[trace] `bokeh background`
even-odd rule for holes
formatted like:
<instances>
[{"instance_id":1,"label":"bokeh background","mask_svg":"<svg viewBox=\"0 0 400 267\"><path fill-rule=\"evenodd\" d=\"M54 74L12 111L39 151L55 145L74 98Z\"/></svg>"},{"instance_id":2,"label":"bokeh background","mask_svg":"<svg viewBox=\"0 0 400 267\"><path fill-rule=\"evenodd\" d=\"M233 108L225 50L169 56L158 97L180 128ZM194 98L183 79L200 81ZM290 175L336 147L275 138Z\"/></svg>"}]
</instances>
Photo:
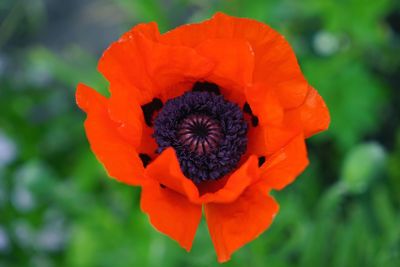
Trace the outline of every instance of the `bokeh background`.
<instances>
[{"instance_id":1,"label":"bokeh background","mask_svg":"<svg viewBox=\"0 0 400 267\"><path fill-rule=\"evenodd\" d=\"M400 267L400 2L393 0L343 0L339 1L305 0L224 0L0 0L0 267L19 267L30 266L49 267L204 266L218 266L207 229L203 220L189 255L173 241L154 230L139 208L139 189L126 186L108 178L90 150L83 129L84 114L75 105L74 92L78 80L84 82L107 94L107 82L96 72L96 63L103 50L123 33L139 22L157 21L162 32L184 23L204 20L218 10L234 15L253 18L267 23L284 35L293 46L306 77L325 99L331 111L332 121L330 130L308 140L310 166L291 186L274 194L282 208L272 226L256 240L240 250L226 266L267 266L276 267L299 266L347 266Z\"/></svg>"}]
</instances>

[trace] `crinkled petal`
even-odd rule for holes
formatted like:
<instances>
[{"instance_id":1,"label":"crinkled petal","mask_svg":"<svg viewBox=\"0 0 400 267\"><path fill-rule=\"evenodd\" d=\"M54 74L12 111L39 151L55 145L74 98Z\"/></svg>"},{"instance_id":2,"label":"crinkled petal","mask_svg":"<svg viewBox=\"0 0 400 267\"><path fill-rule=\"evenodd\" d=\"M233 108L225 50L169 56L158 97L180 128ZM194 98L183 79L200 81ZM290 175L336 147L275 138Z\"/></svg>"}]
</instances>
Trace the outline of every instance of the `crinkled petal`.
<instances>
[{"instance_id":1,"label":"crinkled petal","mask_svg":"<svg viewBox=\"0 0 400 267\"><path fill-rule=\"evenodd\" d=\"M302 131L297 128L293 128L282 126L263 125L259 125L256 127L250 127L248 134L248 138L247 151L248 154L254 154L260 156L265 156L267 157L277 152L288 143L297 135Z\"/></svg>"},{"instance_id":2,"label":"crinkled petal","mask_svg":"<svg viewBox=\"0 0 400 267\"><path fill-rule=\"evenodd\" d=\"M158 43L148 39L142 32L133 32L128 38L124 38L112 44L103 55L99 62L99 70L109 81L112 96L118 92L122 88L128 92L131 98L136 99L141 105L150 102L155 97L161 97L164 101L182 92L175 92L171 89L176 84L188 81L194 81L203 79L212 69L213 65L210 61L196 53L194 49L181 46L170 46Z\"/></svg>"},{"instance_id":3,"label":"crinkled petal","mask_svg":"<svg viewBox=\"0 0 400 267\"><path fill-rule=\"evenodd\" d=\"M156 82L159 88L167 88L171 90L163 90L164 100L181 95L181 91L177 93L173 92L173 86L180 83L189 81L193 82L204 79L211 71L214 67L214 63L197 53L193 49L185 47L167 46L160 44L154 44L154 49L149 56L150 60L153 64L149 65L149 71L151 75Z\"/></svg>"},{"instance_id":4,"label":"crinkled petal","mask_svg":"<svg viewBox=\"0 0 400 267\"><path fill-rule=\"evenodd\" d=\"M175 240L184 248L188 251L191 249L192 243L199 223L202 215L202 207L189 202L186 197L168 188L164 188L155 182L145 184L142 188L141 199L141 208L143 212L147 213L151 222L154 227L171 238Z\"/></svg>"},{"instance_id":5,"label":"crinkled petal","mask_svg":"<svg viewBox=\"0 0 400 267\"><path fill-rule=\"evenodd\" d=\"M276 92L271 88L265 85L258 83L246 88L246 99L251 107L253 114L257 116L261 125L270 124L276 125L281 123L283 119L284 115L284 110L278 99Z\"/></svg>"},{"instance_id":6,"label":"crinkled petal","mask_svg":"<svg viewBox=\"0 0 400 267\"><path fill-rule=\"evenodd\" d=\"M234 202L227 204L221 204L211 203L205 205L205 214L211 238L217 254L219 262L224 262L229 260L232 253L247 243L258 237L264 231L269 227L278 211L279 207L273 198L268 195L268 190L263 190L256 185L250 187Z\"/></svg>"},{"instance_id":7,"label":"crinkled petal","mask_svg":"<svg viewBox=\"0 0 400 267\"><path fill-rule=\"evenodd\" d=\"M108 100L108 111L111 119L120 125L118 129L121 134L127 139L134 143L134 147L138 147L141 141L141 137L143 137L143 130L144 124L143 113L138 102L134 99L128 99L127 92L121 88L120 93L115 95Z\"/></svg>"},{"instance_id":8,"label":"crinkled petal","mask_svg":"<svg viewBox=\"0 0 400 267\"><path fill-rule=\"evenodd\" d=\"M253 19L243 18L239 18L227 15L220 12L218 12L210 19L199 23L187 24L176 28L160 36L160 41L166 43L176 45L182 45L191 47L195 47L200 43L206 40L214 38L219 38L242 39L247 40L253 48L261 44L272 29L266 25Z\"/></svg>"},{"instance_id":9,"label":"crinkled petal","mask_svg":"<svg viewBox=\"0 0 400 267\"><path fill-rule=\"evenodd\" d=\"M127 39L134 38L135 34L139 33L143 34L146 38L151 40L156 41L159 39L160 35L158 28L158 26L156 22L151 22L147 23L142 23L138 24L133 27L129 31L125 33L121 36L120 40L125 40Z\"/></svg>"},{"instance_id":10,"label":"crinkled petal","mask_svg":"<svg viewBox=\"0 0 400 267\"><path fill-rule=\"evenodd\" d=\"M257 83L259 82L268 85L269 88L273 88L281 104L285 108L292 108L297 107L302 104L308 91L308 84L304 77L298 64L295 54L287 41L278 33L272 30L265 38L262 44L254 48L255 54L255 61L254 82Z\"/></svg>"},{"instance_id":11,"label":"crinkled petal","mask_svg":"<svg viewBox=\"0 0 400 267\"><path fill-rule=\"evenodd\" d=\"M303 135L301 133L294 138L290 142L275 153L267 158L265 163L260 167L261 175L261 179L260 183L268 188L272 188L278 190L282 189L289 184L294 181L297 176L305 169L308 164L307 152Z\"/></svg>"},{"instance_id":12,"label":"crinkled petal","mask_svg":"<svg viewBox=\"0 0 400 267\"><path fill-rule=\"evenodd\" d=\"M298 107L303 102L307 92L307 82L304 77L298 64L295 54L290 45L283 36L265 24L251 19L234 17L221 13L217 13L209 20L199 23L184 25L168 32L160 36L160 41L164 43L194 47L208 39L213 38L221 38L242 39L248 41L251 45L254 52L255 63L253 77L253 82L262 82L274 89L279 100L283 107L288 108Z\"/></svg>"},{"instance_id":13,"label":"crinkled petal","mask_svg":"<svg viewBox=\"0 0 400 267\"><path fill-rule=\"evenodd\" d=\"M109 113L112 120L120 124L119 131L126 139L134 141L135 147L138 152L139 153L147 154L154 159L157 146L156 141L152 137L153 130L145 124L143 111L136 99L132 98L128 91L124 90L123 88L115 89L115 91L119 92L112 95L109 100Z\"/></svg>"},{"instance_id":14,"label":"crinkled petal","mask_svg":"<svg viewBox=\"0 0 400 267\"><path fill-rule=\"evenodd\" d=\"M266 132L268 131L268 127L264 125L257 125L259 126L255 127L250 126L248 132L247 154L253 154L259 156L265 156L270 151L268 147L267 148Z\"/></svg>"},{"instance_id":15,"label":"crinkled petal","mask_svg":"<svg viewBox=\"0 0 400 267\"><path fill-rule=\"evenodd\" d=\"M88 114L85 123L85 128L88 139L92 149L98 159L105 167L109 175L120 181L128 184L137 185L141 184L143 177L143 173L144 169L141 161L133 146L135 142L131 143L120 134L120 125L110 119L107 107L107 99L92 89L82 84L79 84L76 92L76 100L79 107Z\"/></svg>"},{"instance_id":16,"label":"crinkled petal","mask_svg":"<svg viewBox=\"0 0 400 267\"><path fill-rule=\"evenodd\" d=\"M235 201L244 192L247 187L257 180L259 176L258 166L258 159L256 156L252 155L236 170L227 178L227 181L223 187L217 191L212 193L207 193L203 194L200 198L200 203L229 203Z\"/></svg>"},{"instance_id":17,"label":"crinkled petal","mask_svg":"<svg viewBox=\"0 0 400 267\"><path fill-rule=\"evenodd\" d=\"M174 150L172 148L168 148L161 153L154 161L150 163L145 172L148 177L162 185L182 195L186 196L189 201L196 204L212 203L226 203L235 201L245 189L255 181L259 180L258 161L257 157L253 155L248 158L241 166L226 178L226 183L222 185L219 189L214 192L205 191L200 195L199 190L194 183L183 174L180 168L179 163ZM209 183L206 187L210 187Z\"/></svg>"},{"instance_id":18,"label":"crinkled petal","mask_svg":"<svg viewBox=\"0 0 400 267\"><path fill-rule=\"evenodd\" d=\"M252 82L252 78L254 63L254 54L250 44L246 41L242 39L220 39L208 39L201 43L195 48L198 53L215 63L215 67L211 73L206 79L208 81L219 85L223 94L226 98L236 102L239 101L243 102L244 98L244 93L243 89Z\"/></svg>"},{"instance_id":19,"label":"crinkled petal","mask_svg":"<svg viewBox=\"0 0 400 267\"><path fill-rule=\"evenodd\" d=\"M303 104L299 108L292 110L288 111L287 115L293 124L300 123L301 121L301 128L303 129L305 137L307 138L317 133L327 129L330 123L330 117L328 109L323 99L314 88L310 87L306 98Z\"/></svg>"},{"instance_id":20,"label":"crinkled petal","mask_svg":"<svg viewBox=\"0 0 400 267\"><path fill-rule=\"evenodd\" d=\"M197 199L199 194L197 189L193 182L189 178L185 177L181 170L176 154L173 148L167 148L152 162L147 166L146 171L146 176L150 178L168 188L182 195L186 195L190 199Z\"/></svg>"},{"instance_id":21,"label":"crinkled petal","mask_svg":"<svg viewBox=\"0 0 400 267\"><path fill-rule=\"evenodd\" d=\"M143 128L143 132L140 144L138 148L137 149L139 153L147 154L149 156L153 159L157 157L158 155L156 152L158 146L155 140L152 136L154 132L154 131L151 127L145 126Z\"/></svg>"},{"instance_id":22,"label":"crinkled petal","mask_svg":"<svg viewBox=\"0 0 400 267\"><path fill-rule=\"evenodd\" d=\"M280 126L271 126L273 125L266 127L266 129L264 132L264 136L267 150L265 155L268 156L275 153L291 141L294 137L300 133L301 133L301 130L294 128L287 127L286 125Z\"/></svg>"}]
</instances>

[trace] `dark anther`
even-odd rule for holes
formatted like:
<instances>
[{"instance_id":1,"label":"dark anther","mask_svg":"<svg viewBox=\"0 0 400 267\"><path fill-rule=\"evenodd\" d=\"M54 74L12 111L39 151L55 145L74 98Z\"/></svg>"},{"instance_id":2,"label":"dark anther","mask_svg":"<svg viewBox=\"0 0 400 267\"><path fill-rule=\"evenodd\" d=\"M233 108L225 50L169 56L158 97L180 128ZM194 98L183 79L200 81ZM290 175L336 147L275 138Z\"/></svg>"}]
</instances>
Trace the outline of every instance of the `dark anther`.
<instances>
[{"instance_id":1,"label":"dark anther","mask_svg":"<svg viewBox=\"0 0 400 267\"><path fill-rule=\"evenodd\" d=\"M142 161L143 166L145 167L150 163L151 159L151 158L148 154L140 153L139 156Z\"/></svg>"},{"instance_id":2,"label":"dark anther","mask_svg":"<svg viewBox=\"0 0 400 267\"><path fill-rule=\"evenodd\" d=\"M251 123L253 127L254 127L258 126L259 122L259 121L258 117L254 115L250 106L247 102L246 102L243 107L243 111L251 116Z\"/></svg>"},{"instance_id":3,"label":"dark anther","mask_svg":"<svg viewBox=\"0 0 400 267\"><path fill-rule=\"evenodd\" d=\"M264 164L266 159L265 156L262 156L258 158L258 166L260 167Z\"/></svg>"},{"instance_id":4,"label":"dark anther","mask_svg":"<svg viewBox=\"0 0 400 267\"><path fill-rule=\"evenodd\" d=\"M163 189L167 188L166 187L165 185L160 183L160 187Z\"/></svg>"},{"instance_id":5,"label":"dark anther","mask_svg":"<svg viewBox=\"0 0 400 267\"><path fill-rule=\"evenodd\" d=\"M192 90L194 92L208 92L213 93L217 95L218 95L222 94L220 92L219 86L213 83L205 82L196 82L193 87Z\"/></svg>"},{"instance_id":6,"label":"dark anther","mask_svg":"<svg viewBox=\"0 0 400 267\"><path fill-rule=\"evenodd\" d=\"M248 114L251 115L253 115L250 105L246 102L243 107L243 111Z\"/></svg>"},{"instance_id":7,"label":"dark anther","mask_svg":"<svg viewBox=\"0 0 400 267\"><path fill-rule=\"evenodd\" d=\"M163 105L162 101L158 98L155 98L150 102L141 106L143 113L146 125L151 126L149 127L153 126L153 118L154 112L158 111L159 110L163 107Z\"/></svg>"},{"instance_id":8,"label":"dark anther","mask_svg":"<svg viewBox=\"0 0 400 267\"><path fill-rule=\"evenodd\" d=\"M258 126L259 120L257 116L252 115L251 122L252 122L252 126L254 127Z\"/></svg>"}]
</instances>

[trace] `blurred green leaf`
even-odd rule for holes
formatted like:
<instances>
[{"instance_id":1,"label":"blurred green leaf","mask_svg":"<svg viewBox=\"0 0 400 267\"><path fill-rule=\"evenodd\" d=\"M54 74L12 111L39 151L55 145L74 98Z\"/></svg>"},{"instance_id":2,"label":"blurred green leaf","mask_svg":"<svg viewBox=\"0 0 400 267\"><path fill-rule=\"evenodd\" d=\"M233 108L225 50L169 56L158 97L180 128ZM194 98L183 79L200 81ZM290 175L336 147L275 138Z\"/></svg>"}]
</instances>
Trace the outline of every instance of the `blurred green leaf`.
<instances>
[{"instance_id":1,"label":"blurred green leaf","mask_svg":"<svg viewBox=\"0 0 400 267\"><path fill-rule=\"evenodd\" d=\"M303 69L311 84L318 90L325 100L330 111L331 117L331 125L324 138L329 136L335 140L344 152L357 143L365 135L377 129L379 125L380 111L385 100L385 92L379 82L374 79L360 62L355 60L348 54L343 54L328 59L314 58L310 58L303 63Z\"/></svg>"},{"instance_id":2,"label":"blurred green leaf","mask_svg":"<svg viewBox=\"0 0 400 267\"><path fill-rule=\"evenodd\" d=\"M141 22L149 22L153 21L157 22L159 28L162 32L168 30L170 27L170 22L167 16L168 14L163 11L165 7L166 2L158 0L138 0L134 1L128 0L118 0L118 1L124 9L125 11L129 12L132 16L136 18Z\"/></svg>"},{"instance_id":3,"label":"blurred green leaf","mask_svg":"<svg viewBox=\"0 0 400 267\"><path fill-rule=\"evenodd\" d=\"M356 146L352 149L345 158L341 173L341 180L348 191L352 193L360 193L365 191L372 182L373 178L378 178L382 173L386 158L386 154L383 148L379 144L375 143L367 143Z\"/></svg>"},{"instance_id":4,"label":"blurred green leaf","mask_svg":"<svg viewBox=\"0 0 400 267\"><path fill-rule=\"evenodd\" d=\"M87 53L76 47L72 47L66 51L66 55L62 56L57 55L45 48L41 47L34 47L29 51L28 60L25 64L28 74L40 76L46 76L53 77L68 86L71 90L75 88L78 83L84 83L94 88L104 95L108 95L107 84L105 80L97 70L96 65L96 59L92 57Z\"/></svg>"}]
</instances>

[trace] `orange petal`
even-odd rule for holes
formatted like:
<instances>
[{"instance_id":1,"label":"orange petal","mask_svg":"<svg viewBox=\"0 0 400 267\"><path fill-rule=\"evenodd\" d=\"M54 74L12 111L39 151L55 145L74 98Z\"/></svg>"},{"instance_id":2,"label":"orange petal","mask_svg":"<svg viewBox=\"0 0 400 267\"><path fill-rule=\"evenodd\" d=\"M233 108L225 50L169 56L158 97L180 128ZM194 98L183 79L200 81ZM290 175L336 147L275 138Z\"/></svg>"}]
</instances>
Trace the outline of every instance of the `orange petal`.
<instances>
[{"instance_id":1,"label":"orange petal","mask_svg":"<svg viewBox=\"0 0 400 267\"><path fill-rule=\"evenodd\" d=\"M121 88L118 94L114 94L109 98L108 105L109 114L111 119L120 125L118 129L121 134L128 140L132 142L137 149L141 141L143 134L144 121L143 117L143 113L139 104L135 99L129 99L126 91Z\"/></svg>"},{"instance_id":2,"label":"orange petal","mask_svg":"<svg viewBox=\"0 0 400 267\"><path fill-rule=\"evenodd\" d=\"M76 96L75 94L76 100L76 102L80 109L87 113L92 112L90 111L98 113L101 111L104 111L107 104L107 99L103 96L93 89L81 83L77 85Z\"/></svg>"},{"instance_id":3,"label":"orange petal","mask_svg":"<svg viewBox=\"0 0 400 267\"><path fill-rule=\"evenodd\" d=\"M306 96L308 89L308 84L304 77L298 64L295 54L287 41L278 33L272 30L271 30L261 45L254 48L255 54L255 61L254 82L260 82L269 86L269 88L273 88L281 104L285 108L292 108L297 107L302 104Z\"/></svg>"},{"instance_id":4,"label":"orange petal","mask_svg":"<svg viewBox=\"0 0 400 267\"><path fill-rule=\"evenodd\" d=\"M169 44L190 46L195 47L206 40L213 38L240 39L248 41L251 45L254 52L255 64L253 78L253 82L262 82L274 89L279 100L283 107L288 108L298 107L303 102L307 92L307 83L301 71L294 53L290 45L283 36L265 24L248 18L239 18L226 15L222 13L216 13L211 19L200 23L184 25L168 32L160 36L160 41Z\"/></svg>"},{"instance_id":5,"label":"orange petal","mask_svg":"<svg viewBox=\"0 0 400 267\"><path fill-rule=\"evenodd\" d=\"M162 91L162 99L166 101L171 98L180 95L180 92L176 93L174 91L174 86L183 83L194 82L198 80L203 80L211 72L215 64L208 59L200 55L194 50L190 48L181 46L169 46L154 42L152 51L148 56L150 64L148 70L157 85Z\"/></svg>"},{"instance_id":6,"label":"orange petal","mask_svg":"<svg viewBox=\"0 0 400 267\"><path fill-rule=\"evenodd\" d=\"M145 123L142 109L136 99L132 98L128 91L123 88L114 89L114 93L109 100L109 113L112 120L120 124L119 131L127 140L131 141L138 152L147 154L153 158L158 145L152 137L153 129L147 126Z\"/></svg>"},{"instance_id":7,"label":"orange petal","mask_svg":"<svg viewBox=\"0 0 400 267\"><path fill-rule=\"evenodd\" d=\"M251 83L254 63L254 54L250 45L247 41L239 39L207 39L195 48L198 53L215 63L215 67L209 77L206 77L207 81L215 83L219 85L225 97L231 100L239 100L243 103L244 88Z\"/></svg>"},{"instance_id":8,"label":"orange petal","mask_svg":"<svg viewBox=\"0 0 400 267\"><path fill-rule=\"evenodd\" d=\"M141 200L141 208L143 212L147 213L151 222L154 227L171 238L175 240L184 248L188 251L191 249L192 243L199 223L201 219L202 211L201 206L190 203L184 196L167 188L162 188L158 183L152 182L154 183L147 183L142 187Z\"/></svg>"},{"instance_id":9,"label":"orange petal","mask_svg":"<svg viewBox=\"0 0 400 267\"><path fill-rule=\"evenodd\" d=\"M134 38L135 34L139 33L143 34L146 38L154 41L158 40L160 35L157 23L153 22L149 22L151 23L142 23L135 25L132 29L125 33L121 36L120 40L124 40L132 38Z\"/></svg>"},{"instance_id":10,"label":"orange petal","mask_svg":"<svg viewBox=\"0 0 400 267\"><path fill-rule=\"evenodd\" d=\"M256 180L259 180L258 163L257 157L253 155L248 158L244 164L243 164L226 179L227 181L220 189L215 192L211 192L207 191L207 188L199 188L205 191L200 197L199 190L193 182L189 178L185 177L180 168L179 163L174 150L172 148L168 148L161 153L155 160L148 165L145 171L146 175L154 181L186 197L190 202L195 204L214 203L227 203L236 200L245 189ZM209 187L210 185L205 186Z\"/></svg>"},{"instance_id":11,"label":"orange petal","mask_svg":"<svg viewBox=\"0 0 400 267\"><path fill-rule=\"evenodd\" d=\"M262 125L261 124L256 127L250 127L249 130L248 135L247 154L254 154L258 156L264 156L268 157L275 153L285 146L297 135L301 133L301 129L296 128L292 128L284 126Z\"/></svg>"},{"instance_id":12,"label":"orange petal","mask_svg":"<svg viewBox=\"0 0 400 267\"><path fill-rule=\"evenodd\" d=\"M156 152L158 146L155 140L152 136L154 132L153 128L149 127L146 125L143 126L142 138L140 144L137 149L140 153L144 153L147 154L152 158L154 158L158 156Z\"/></svg>"},{"instance_id":13,"label":"orange petal","mask_svg":"<svg viewBox=\"0 0 400 267\"><path fill-rule=\"evenodd\" d=\"M200 43L206 40L214 38L222 38L243 39L249 41L252 46L254 47L262 43L271 30L269 26L255 20L246 18L239 18L227 15L220 12L217 12L212 18L203 22L183 25L172 30L160 36L160 41L168 44L181 45L192 47L196 47Z\"/></svg>"},{"instance_id":14,"label":"orange petal","mask_svg":"<svg viewBox=\"0 0 400 267\"><path fill-rule=\"evenodd\" d=\"M199 200L200 203L229 203L235 201L242 193L253 181L257 180L259 176L258 169L258 158L253 155L248 158L244 164L243 164L228 177L225 185L219 190L213 193L206 193L201 196Z\"/></svg>"},{"instance_id":15,"label":"orange petal","mask_svg":"<svg viewBox=\"0 0 400 267\"><path fill-rule=\"evenodd\" d=\"M151 78L146 71L146 63L143 54L145 52L140 53L141 50L149 49L147 45L140 41L144 40L144 37L137 34L135 34L135 38L120 40L114 43L107 49L99 60L98 69L106 78L110 83L110 90L112 95L118 94L118 90L122 89L126 90L125 94L129 94L129 99L135 99L141 105L145 103L150 102L157 93L155 86Z\"/></svg>"},{"instance_id":16,"label":"orange petal","mask_svg":"<svg viewBox=\"0 0 400 267\"><path fill-rule=\"evenodd\" d=\"M184 176L182 172L175 152L173 148L167 148L152 162L147 166L146 171L146 175L154 180L170 189L175 191L180 194L185 195L191 199L197 199L199 194L197 188L191 180Z\"/></svg>"},{"instance_id":17,"label":"orange petal","mask_svg":"<svg viewBox=\"0 0 400 267\"><path fill-rule=\"evenodd\" d=\"M257 116L259 120L260 125L269 124L279 124L283 121L284 112L283 108L280 103L275 91L266 85L259 84L255 84L246 88L246 98L252 110L253 114Z\"/></svg>"},{"instance_id":18,"label":"orange petal","mask_svg":"<svg viewBox=\"0 0 400 267\"><path fill-rule=\"evenodd\" d=\"M210 235L218 257L218 262L224 262L229 260L232 253L247 243L258 237L264 231L269 227L278 211L279 207L273 198L269 196L267 191L261 189L255 185L248 188L235 202L227 204L217 204L211 203L205 205L205 213Z\"/></svg>"},{"instance_id":19,"label":"orange petal","mask_svg":"<svg viewBox=\"0 0 400 267\"><path fill-rule=\"evenodd\" d=\"M131 99L136 99L141 105L149 102L155 97L161 96L163 100L171 97L171 93L169 89L175 85L187 81L193 81L202 79L211 71L213 64L190 48L179 46L168 46L152 41L140 32L135 32L130 35L130 38L126 38L112 44L103 55L99 62L99 71L107 78L111 85L111 94L118 94L118 90L122 88L129 94Z\"/></svg>"},{"instance_id":20,"label":"orange petal","mask_svg":"<svg viewBox=\"0 0 400 267\"><path fill-rule=\"evenodd\" d=\"M87 118L85 122L85 128L88 139L92 149L98 159L105 167L109 175L122 182L134 185L138 185L142 182L144 169L140 159L132 144L127 141L120 135L119 130L120 125L110 119L107 108L107 99L92 89L82 84L79 84L76 92L76 100L79 107L87 113Z\"/></svg>"},{"instance_id":21,"label":"orange petal","mask_svg":"<svg viewBox=\"0 0 400 267\"><path fill-rule=\"evenodd\" d=\"M259 156L263 156L267 155L270 150L267 146L266 137L266 132L269 128L264 125L258 125L257 127L249 126L248 135L247 152L245 153L252 154Z\"/></svg>"},{"instance_id":22,"label":"orange petal","mask_svg":"<svg viewBox=\"0 0 400 267\"><path fill-rule=\"evenodd\" d=\"M307 152L305 144L303 135L301 133L291 140L288 144L278 151L269 157L267 157L266 161L260 168L262 180L259 182L269 188L279 190L283 188L289 184L305 169L308 164Z\"/></svg>"},{"instance_id":23,"label":"orange petal","mask_svg":"<svg viewBox=\"0 0 400 267\"><path fill-rule=\"evenodd\" d=\"M300 133L301 133L301 130L294 128L293 129L286 126L287 125L281 126L274 126L270 125L267 127L265 127L264 136L267 150L265 155L268 156L275 153L290 142L294 137Z\"/></svg>"},{"instance_id":24,"label":"orange petal","mask_svg":"<svg viewBox=\"0 0 400 267\"><path fill-rule=\"evenodd\" d=\"M289 111L287 116L290 117L294 124L294 121L301 122L305 137L309 137L328 128L330 123L330 117L328 109L323 99L314 88L310 87L308 93L304 103L297 109L291 110Z\"/></svg>"}]
</instances>

